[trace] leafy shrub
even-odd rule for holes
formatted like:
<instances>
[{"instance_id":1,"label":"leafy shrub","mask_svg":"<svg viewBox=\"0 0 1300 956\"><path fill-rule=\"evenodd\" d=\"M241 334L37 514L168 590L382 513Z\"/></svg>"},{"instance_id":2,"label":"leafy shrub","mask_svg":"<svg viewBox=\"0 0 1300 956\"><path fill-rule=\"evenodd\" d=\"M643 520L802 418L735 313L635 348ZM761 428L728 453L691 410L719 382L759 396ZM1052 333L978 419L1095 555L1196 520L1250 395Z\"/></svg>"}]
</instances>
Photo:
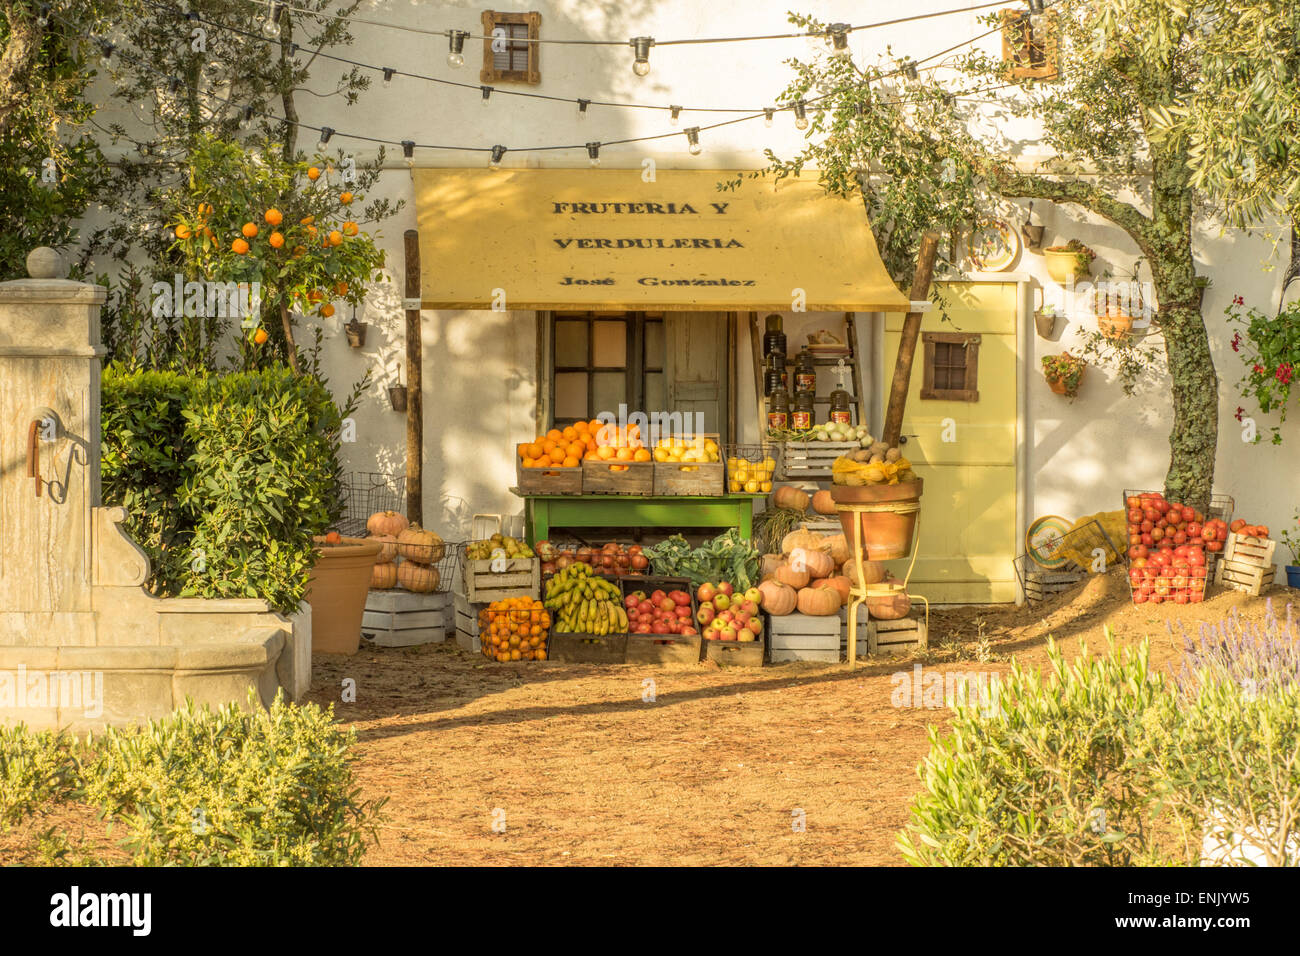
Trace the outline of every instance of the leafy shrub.
<instances>
[{"instance_id":1,"label":"leafy shrub","mask_svg":"<svg viewBox=\"0 0 1300 956\"><path fill-rule=\"evenodd\" d=\"M153 562L152 590L157 594L211 597L261 597L278 610L292 612L302 600L313 558L311 536L325 531L341 514L339 443L341 413L322 380L279 367L225 376L189 376L173 372L127 371L111 366L103 376L103 500L128 508L127 528Z\"/></svg>"},{"instance_id":2,"label":"leafy shrub","mask_svg":"<svg viewBox=\"0 0 1300 956\"><path fill-rule=\"evenodd\" d=\"M32 732L20 724L13 726L0 725L0 828L6 828L41 810L48 804L63 801L75 791L77 779L77 764L72 752L73 741L65 734L48 731Z\"/></svg>"},{"instance_id":3,"label":"leafy shrub","mask_svg":"<svg viewBox=\"0 0 1300 956\"><path fill-rule=\"evenodd\" d=\"M918 771L926 787L911 809L911 823L897 841L904 858L913 865L1123 865L1156 859L1148 821L1150 782L1147 764L1139 756L1146 723L1162 701L1170 697L1165 679L1148 668L1148 646L1119 653L1111 643L1105 656L1091 659L1085 651L1069 666L1054 643L1048 643L1050 678L1013 666L1009 677L1000 684L999 706L993 715L974 701L957 702L950 736L930 729L931 749Z\"/></svg>"},{"instance_id":4,"label":"leafy shrub","mask_svg":"<svg viewBox=\"0 0 1300 956\"><path fill-rule=\"evenodd\" d=\"M246 711L232 703L214 711L191 704L143 728L111 729L94 740L95 756L83 769L86 797L127 828L126 845L136 865L350 865L360 862L378 819L381 802L360 802L354 776L355 731L334 724L332 709L287 704L279 695L268 713L250 692Z\"/></svg>"}]
</instances>

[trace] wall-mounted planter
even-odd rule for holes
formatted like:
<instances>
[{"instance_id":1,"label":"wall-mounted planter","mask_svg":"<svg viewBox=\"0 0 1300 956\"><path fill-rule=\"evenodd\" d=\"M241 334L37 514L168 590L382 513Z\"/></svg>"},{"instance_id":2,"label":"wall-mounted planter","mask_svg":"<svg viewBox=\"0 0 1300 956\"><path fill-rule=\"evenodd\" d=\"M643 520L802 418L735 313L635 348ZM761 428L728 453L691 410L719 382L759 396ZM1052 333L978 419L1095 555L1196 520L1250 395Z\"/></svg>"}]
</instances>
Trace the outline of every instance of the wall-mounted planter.
<instances>
[{"instance_id":1,"label":"wall-mounted planter","mask_svg":"<svg viewBox=\"0 0 1300 956\"><path fill-rule=\"evenodd\" d=\"M406 412L408 400L407 387L403 385L395 385L388 388L390 400L394 410L398 412Z\"/></svg>"},{"instance_id":2,"label":"wall-mounted planter","mask_svg":"<svg viewBox=\"0 0 1300 956\"><path fill-rule=\"evenodd\" d=\"M1066 285L1072 278L1076 281L1088 277L1091 273L1092 256L1089 251L1073 250L1059 250L1049 249L1044 251L1046 269L1050 277L1061 285Z\"/></svg>"},{"instance_id":3,"label":"wall-mounted planter","mask_svg":"<svg viewBox=\"0 0 1300 956\"><path fill-rule=\"evenodd\" d=\"M366 339L366 332L369 324L362 322L357 322L354 320L345 325L344 329L346 334L349 347L354 348L359 348L364 347Z\"/></svg>"},{"instance_id":4,"label":"wall-mounted planter","mask_svg":"<svg viewBox=\"0 0 1300 956\"><path fill-rule=\"evenodd\" d=\"M1052 392L1056 394L1073 398L1077 397L1078 391L1081 386L1082 380L1086 372L1086 368L1080 371L1079 378L1073 391L1067 390L1067 385L1065 379L1049 379L1047 380Z\"/></svg>"},{"instance_id":5,"label":"wall-mounted planter","mask_svg":"<svg viewBox=\"0 0 1300 956\"><path fill-rule=\"evenodd\" d=\"M1116 341L1127 341L1130 337L1135 318L1128 315L1110 315L1108 316L1098 316L1098 326L1102 335L1108 339Z\"/></svg>"},{"instance_id":6,"label":"wall-mounted planter","mask_svg":"<svg viewBox=\"0 0 1300 956\"><path fill-rule=\"evenodd\" d=\"M1045 230L1045 227L1041 225L1032 225L1027 222L1021 225L1021 232L1025 247L1032 252L1038 252L1041 248Z\"/></svg>"},{"instance_id":7,"label":"wall-mounted planter","mask_svg":"<svg viewBox=\"0 0 1300 956\"><path fill-rule=\"evenodd\" d=\"M1054 312L1044 312L1041 310L1035 310L1034 315L1035 327L1038 335L1045 339L1050 339L1053 337L1058 317Z\"/></svg>"}]
</instances>

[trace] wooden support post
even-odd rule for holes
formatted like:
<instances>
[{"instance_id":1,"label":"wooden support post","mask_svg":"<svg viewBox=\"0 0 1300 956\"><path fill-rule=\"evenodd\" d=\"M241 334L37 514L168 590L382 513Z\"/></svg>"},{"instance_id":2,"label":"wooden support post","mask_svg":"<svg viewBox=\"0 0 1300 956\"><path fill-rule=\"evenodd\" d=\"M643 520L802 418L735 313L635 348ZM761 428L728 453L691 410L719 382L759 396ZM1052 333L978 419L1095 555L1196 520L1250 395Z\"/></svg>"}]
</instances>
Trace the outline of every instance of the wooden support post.
<instances>
[{"instance_id":1,"label":"wooden support post","mask_svg":"<svg viewBox=\"0 0 1300 956\"><path fill-rule=\"evenodd\" d=\"M881 439L887 445L896 447L899 443L915 352L919 340L922 312L911 312L906 316L902 330ZM928 300L939 239L938 232L928 231L922 239L910 297L913 303Z\"/></svg>"},{"instance_id":2,"label":"wooden support post","mask_svg":"<svg viewBox=\"0 0 1300 956\"><path fill-rule=\"evenodd\" d=\"M422 404L422 349L420 300L421 292L421 278L419 236L417 230L407 230L404 234L405 272L405 304L407 384L407 410L406 433L407 442L406 475L406 506L407 518L411 523L423 525L422 502L423 425Z\"/></svg>"}]
</instances>

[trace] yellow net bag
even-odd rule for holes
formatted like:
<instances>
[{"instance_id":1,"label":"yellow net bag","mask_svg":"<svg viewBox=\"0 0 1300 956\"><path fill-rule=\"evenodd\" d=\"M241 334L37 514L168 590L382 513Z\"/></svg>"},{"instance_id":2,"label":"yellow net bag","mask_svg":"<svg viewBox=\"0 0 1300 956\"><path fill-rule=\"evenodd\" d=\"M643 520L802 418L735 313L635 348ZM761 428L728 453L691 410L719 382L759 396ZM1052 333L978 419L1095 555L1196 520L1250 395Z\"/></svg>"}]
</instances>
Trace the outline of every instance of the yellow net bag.
<instances>
[{"instance_id":1,"label":"yellow net bag","mask_svg":"<svg viewBox=\"0 0 1300 956\"><path fill-rule=\"evenodd\" d=\"M846 456L842 456L834 461L832 468L832 479L834 484L846 486L863 486L875 484L897 484L901 481L910 481L916 479L910 461L902 456L895 462L874 463L857 462Z\"/></svg>"},{"instance_id":2,"label":"yellow net bag","mask_svg":"<svg viewBox=\"0 0 1300 956\"><path fill-rule=\"evenodd\" d=\"M1118 550L1127 542L1127 517L1123 509L1084 516L1075 521L1063 539L1061 552L1082 569L1092 572L1096 555L1093 550L1100 548L1105 556L1105 567L1110 568L1122 559ZM1087 526L1095 520L1105 532L1105 538L1097 531L1097 525Z\"/></svg>"}]
</instances>

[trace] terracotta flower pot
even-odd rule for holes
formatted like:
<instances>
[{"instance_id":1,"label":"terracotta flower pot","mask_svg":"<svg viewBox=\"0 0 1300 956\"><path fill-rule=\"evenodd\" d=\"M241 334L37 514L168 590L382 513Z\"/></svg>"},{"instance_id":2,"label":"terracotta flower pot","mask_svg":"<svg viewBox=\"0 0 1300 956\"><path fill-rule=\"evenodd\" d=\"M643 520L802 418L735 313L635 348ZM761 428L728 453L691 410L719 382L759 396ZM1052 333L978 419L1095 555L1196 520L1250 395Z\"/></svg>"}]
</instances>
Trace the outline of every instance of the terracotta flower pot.
<instances>
[{"instance_id":1,"label":"terracotta flower pot","mask_svg":"<svg viewBox=\"0 0 1300 956\"><path fill-rule=\"evenodd\" d=\"M312 652L352 655L359 649L363 614L373 568L383 543L359 538L343 538L341 544L327 545L325 537L317 536L314 540L320 552L309 582L306 598L312 609Z\"/></svg>"},{"instance_id":2,"label":"terracotta flower pot","mask_svg":"<svg viewBox=\"0 0 1300 956\"><path fill-rule=\"evenodd\" d=\"M1064 396L1071 395L1077 395L1079 387L1081 387L1082 379L1086 373L1086 367L1080 370L1079 380L1073 393L1067 391L1066 384L1064 379L1047 380L1050 388L1053 393Z\"/></svg>"},{"instance_id":3,"label":"terracotta flower pot","mask_svg":"<svg viewBox=\"0 0 1300 956\"><path fill-rule=\"evenodd\" d=\"M840 521L850 550L854 541L854 521L861 520L863 553L867 560L879 561L906 557L911 554L917 511L901 513L890 511L868 512L840 511ZM923 490L923 479L910 482L900 482L895 485L831 486L832 497L839 504L907 505L918 504Z\"/></svg>"},{"instance_id":4,"label":"terracotta flower pot","mask_svg":"<svg viewBox=\"0 0 1300 956\"><path fill-rule=\"evenodd\" d=\"M1119 314L1104 316L1098 316L1098 327L1102 335L1111 340L1123 340L1129 338L1134 321L1133 316Z\"/></svg>"}]
</instances>

